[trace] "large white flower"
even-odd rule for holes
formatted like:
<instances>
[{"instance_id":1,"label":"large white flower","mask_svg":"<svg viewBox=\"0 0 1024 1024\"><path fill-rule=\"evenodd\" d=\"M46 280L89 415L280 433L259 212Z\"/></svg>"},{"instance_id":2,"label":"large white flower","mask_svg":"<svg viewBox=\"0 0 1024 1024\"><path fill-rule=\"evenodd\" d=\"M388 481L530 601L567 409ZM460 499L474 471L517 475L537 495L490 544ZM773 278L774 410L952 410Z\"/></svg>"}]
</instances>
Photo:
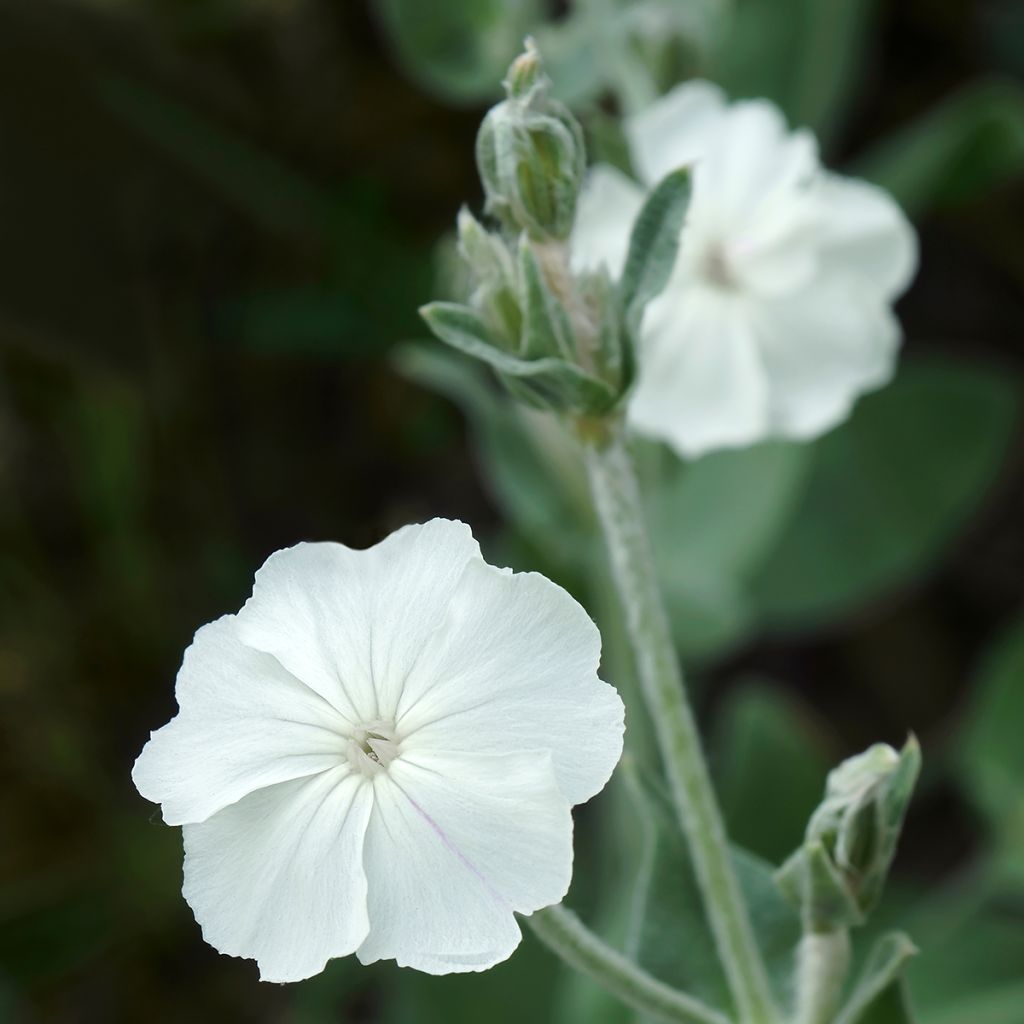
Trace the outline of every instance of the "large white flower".
<instances>
[{"instance_id":1,"label":"large white flower","mask_svg":"<svg viewBox=\"0 0 1024 1024\"><path fill-rule=\"evenodd\" d=\"M265 981L296 981L321 971L328 959L355 952L364 964L387 958L431 973L482 970L508 957L521 938L513 912L527 914L563 899L573 863L571 808L602 789L622 751L623 705L614 689L599 680L600 634L581 606L559 587L538 574L515 574L485 564L468 526L438 519L401 529L373 548L360 552L335 543L307 543L273 554L257 574L253 594L241 611L199 629L177 679L178 716L151 736L133 771L134 784L145 797L161 804L166 823L184 825L184 894L210 943L225 954L255 958Z\"/></svg>"},{"instance_id":2,"label":"large white flower","mask_svg":"<svg viewBox=\"0 0 1024 1024\"><path fill-rule=\"evenodd\" d=\"M678 87L625 125L636 173L647 188L676 167L691 166L693 191L677 262L667 288L648 307L642 325L638 380L627 413L635 430L666 441L685 457L716 448L746 445L770 437L807 439L843 421L858 395L887 382L893 371L901 332L890 306L912 279L917 259L915 233L894 201L878 187L823 170L814 138L806 131L788 132L780 111L764 100L727 104L718 87L695 81ZM574 265L581 268L603 262L616 275L623 265L632 221L647 190L612 168L600 165L592 170L582 194L572 241Z\"/></svg>"}]
</instances>

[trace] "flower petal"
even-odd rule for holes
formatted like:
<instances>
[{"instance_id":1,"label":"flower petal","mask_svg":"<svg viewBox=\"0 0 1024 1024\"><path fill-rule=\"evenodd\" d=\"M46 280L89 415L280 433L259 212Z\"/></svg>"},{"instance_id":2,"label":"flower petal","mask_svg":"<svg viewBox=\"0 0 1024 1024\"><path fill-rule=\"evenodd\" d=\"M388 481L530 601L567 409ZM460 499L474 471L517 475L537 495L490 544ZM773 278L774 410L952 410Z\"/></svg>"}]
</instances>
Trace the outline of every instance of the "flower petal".
<instances>
[{"instance_id":1,"label":"flower petal","mask_svg":"<svg viewBox=\"0 0 1024 1024\"><path fill-rule=\"evenodd\" d=\"M569 886L572 861L572 823L569 804L556 785L549 757L545 753L506 755L453 754L418 751L404 754L374 780L375 804L366 836L365 863L369 887L369 934L356 953L363 964L391 957L401 964L434 974L485 969L509 957L522 938L512 911L527 914L561 900Z\"/></svg>"},{"instance_id":2,"label":"flower petal","mask_svg":"<svg viewBox=\"0 0 1024 1024\"><path fill-rule=\"evenodd\" d=\"M817 146L813 136L805 132L789 133L784 119L777 107L765 100L739 102L728 108L707 134L694 174L693 210L702 204L713 206L724 220L724 226L732 231L745 230L747 221L777 206L779 200L807 181L818 167Z\"/></svg>"},{"instance_id":3,"label":"flower petal","mask_svg":"<svg viewBox=\"0 0 1024 1024\"><path fill-rule=\"evenodd\" d=\"M868 292L854 280L834 274L798 294L775 300L765 299L752 306L752 321L770 386L772 435L801 440L815 436L845 420L857 396L887 382L893 373L900 339L900 326L883 298Z\"/></svg>"},{"instance_id":4,"label":"flower petal","mask_svg":"<svg viewBox=\"0 0 1024 1024\"><path fill-rule=\"evenodd\" d=\"M638 432L667 442L683 457L694 457L715 448L744 446L765 437L768 426L767 381L747 318L746 305L741 298L715 289L696 287L675 290L671 286L649 305L642 327L642 346L638 382L628 404L629 422Z\"/></svg>"},{"instance_id":5,"label":"flower petal","mask_svg":"<svg viewBox=\"0 0 1024 1024\"><path fill-rule=\"evenodd\" d=\"M809 192L807 185L819 172L816 140L807 132L786 134L779 121L767 136L757 157L736 158L729 226L723 232L726 263L745 290L767 294L783 292L806 285L817 271L819 262L820 208ZM695 189L699 203L704 189L718 187L713 181L727 172L710 157L707 165L700 168ZM759 110L759 106L751 104L744 106Z\"/></svg>"},{"instance_id":6,"label":"flower petal","mask_svg":"<svg viewBox=\"0 0 1024 1024\"><path fill-rule=\"evenodd\" d=\"M481 556L468 525L437 518L426 524L403 527L372 548L360 551L335 543L305 543L273 554L257 574L253 595L239 614L240 634L246 644L268 653L338 709L353 724L391 716L394 703L429 634L438 626L466 563Z\"/></svg>"},{"instance_id":7,"label":"flower petal","mask_svg":"<svg viewBox=\"0 0 1024 1024\"><path fill-rule=\"evenodd\" d=\"M132 774L137 789L146 798L162 804L164 820L169 824L198 822L261 787L323 771L338 764L343 748L337 712L316 694L289 674L274 658L244 646L238 638L236 616L226 616L198 630L191 646L186 650L175 688L180 712L167 725L154 732L136 762Z\"/></svg>"},{"instance_id":8,"label":"flower petal","mask_svg":"<svg viewBox=\"0 0 1024 1024\"><path fill-rule=\"evenodd\" d=\"M588 172L580 193L571 240L571 262L577 271L592 269L604 264L613 278L618 278L625 264L633 222L644 201L644 192L638 185L617 169L608 165L598 164Z\"/></svg>"},{"instance_id":9,"label":"flower petal","mask_svg":"<svg viewBox=\"0 0 1024 1024\"><path fill-rule=\"evenodd\" d=\"M512 574L480 562L470 563L452 601L444 630L432 637L398 704L398 729L404 749L459 751L469 755L550 750L558 783L572 805L587 800L605 785L621 753L624 709L616 690L599 680L600 634L586 612L567 592L537 573Z\"/></svg>"},{"instance_id":10,"label":"flower petal","mask_svg":"<svg viewBox=\"0 0 1024 1024\"><path fill-rule=\"evenodd\" d=\"M630 146L634 167L640 179L652 186L672 170L694 163L703 151L709 132L715 127L726 108L725 96L718 87L705 81L694 80L675 87L643 111L626 120L624 128Z\"/></svg>"},{"instance_id":11,"label":"flower petal","mask_svg":"<svg viewBox=\"0 0 1024 1024\"><path fill-rule=\"evenodd\" d=\"M223 953L257 960L262 980L281 982L297 981L320 972L330 958L351 954L365 938L369 926L366 905L367 883L362 861L363 843L373 802L372 787L366 778L340 767L315 777L287 782L254 793L202 823L184 826L184 895L203 930L204 939Z\"/></svg>"},{"instance_id":12,"label":"flower petal","mask_svg":"<svg viewBox=\"0 0 1024 1024\"><path fill-rule=\"evenodd\" d=\"M894 299L907 288L917 269L918 258L916 233L901 209L887 192L865 181L830 174L823 177L817 191L822 227L823 256L834 270L857 275L865 285L875 288L887 299Z\"/></svg>"}]
</instances>

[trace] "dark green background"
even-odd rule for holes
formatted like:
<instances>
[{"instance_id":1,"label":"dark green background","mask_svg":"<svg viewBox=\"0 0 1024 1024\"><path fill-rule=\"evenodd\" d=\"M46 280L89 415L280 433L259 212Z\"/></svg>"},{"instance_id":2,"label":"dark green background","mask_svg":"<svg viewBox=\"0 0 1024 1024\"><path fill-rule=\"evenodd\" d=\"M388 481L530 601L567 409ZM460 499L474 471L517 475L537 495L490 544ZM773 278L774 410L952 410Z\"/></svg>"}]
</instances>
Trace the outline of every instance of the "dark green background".
<instances>
[{"instance_id":1,"label":"dark green background","mask_svg":"<svg viewBox=\"0 0 1024 1024\"><path fill-rule=\"evenodd\" d=\"M173 675L195 628L243 602L254 571L271 551L306 538L369 545L400 524L442 514L467 520L495 553L558 576L587 600L591 592L510 510L460 409L395 369L394 346L425 337L415 308L433 295L436 247L462 201L480 202L471 149L485 100L476 86L441 92L387 29L401 33L404 5L322 0L192 2L2 0L0 29L0 1021L488 1021L616 1019L527 941L511 963L479 977L430 979L385 965L334 964L319 980L288 988L259 985L253 964L220 957L204 944L180 893L180 838L130 786L129 767L151 730L173 714ZM857 5L857 24L839 24L844 82L827 78L834 69L807 5L788 0L786 18L751 0L717 75L741 92L767 92L822 131L830 160L888 182L917 218L924 253L920 275L899 309L908 335L906 365L940 375L905 460L932 468L918 500L882 506L866 555L829 539L838 516L881 491L848 431L829 440L838 469L815 478L807 522L785 536L752 587L763 614L695 662L695 683L738 839L776 859L797 841L828 764L879 739L899 743L909 728L921 737L927 768L895 871L891 916L924 895L935 897L916 915L918 945L954 944L917 985L926 1023L956 1024L948 999L980 992L963 1024L1021 1024L1024 951L1024 652L987 672L990 650L1024 606L1024 445L1014 409L1021 390L1024 263L1024 98L1024 18L1013 2L907 1ZM609 802L583 813L578 847L585 907L632 868L596 849ZM880 399L862 433L884 450L911 413L910 399ZM913 555L947 482L963 480L948 527ZM579 105L597 147L615 104L600 90ZM787 44L826 62L798 91L788 79ZM883 582L848 600L844 589L882 545ZM472 23L463 38L441 25L441 57L460 66L475 39ZM948 381L980 381L972 395L945 398Z\"/></svg>"}]
</instances>

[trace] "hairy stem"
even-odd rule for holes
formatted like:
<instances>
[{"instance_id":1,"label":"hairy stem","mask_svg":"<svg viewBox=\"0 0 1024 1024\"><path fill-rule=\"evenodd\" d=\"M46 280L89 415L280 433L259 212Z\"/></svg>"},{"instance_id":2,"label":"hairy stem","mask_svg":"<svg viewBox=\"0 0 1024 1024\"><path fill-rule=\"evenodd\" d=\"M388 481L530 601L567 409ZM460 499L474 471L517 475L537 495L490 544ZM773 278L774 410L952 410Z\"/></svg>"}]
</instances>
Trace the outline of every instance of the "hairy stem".
<instances>
[{"instance_id":1,"label":"hairy stem","mask_svg":"<svg viewBox=\"0 0 1024 1024\"><path fill-rule=\"evenodd\" d=\"M655 575L645 518L630 456L619 425L600 424L590 435L581 428L591 490L609 554L613 578L622 605L643 695L656 732L660 753L684 835L689 843L708 918L735 1003L745 1024L771 1024L778 1019L762 959L733 869L724 827L705 762L696 723L686 697L684 683Z\"/></svg>"},{"instance_id":2,"label":"hairy stem","mask_svg":"<svg viewBox=\"0 0 1024 1024\"><path fill-rule=\"evenodd\" d=\"M794 1024L831 1024L838 1008L850 960L850 943L847 929L824 932L805 931L798 952L797 977L797 1006Z\"/></svg>"},{"instance_id":3,"label":"hairy stem","mask_svg":"<svg viewBox=\"0 0 1024 1024\"><path fill-rule=\"evenodd\" d=\"M698 1000L670 987L652 976L605 943L581 923L574 913L561 906L554 906L535 913L527 919L537 937L568 964L591 978L632 1008L659 1020L681 1024L731 1024L729 1019Z\"/></svg>"}]
</instances>

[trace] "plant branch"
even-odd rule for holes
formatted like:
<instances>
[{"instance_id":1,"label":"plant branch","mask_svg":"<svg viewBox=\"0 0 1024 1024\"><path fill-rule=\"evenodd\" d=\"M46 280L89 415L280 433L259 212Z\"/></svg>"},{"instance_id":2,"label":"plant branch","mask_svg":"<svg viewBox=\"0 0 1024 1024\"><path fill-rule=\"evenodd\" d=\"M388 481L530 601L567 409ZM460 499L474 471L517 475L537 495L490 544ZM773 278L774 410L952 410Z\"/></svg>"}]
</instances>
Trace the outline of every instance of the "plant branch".
<instances>
[{"instance_id":1,"label":"plant branch","mask_svg":"<svg viewBox=\"0 0 1024 1024\"><path fill-rule=\"evenodd\" d=\"M583 924L574 913L558 904L535 913L526 919L537 937L569 965L585 974L631 1007L658 1020L680 1024L733 1024L727 1017L698 1000L667 985L649 974L600 939Z\"/></svg>"},{"instance_id":2,"label":"plant branch","mask_svg":"<svg viewBox=\"0 0 1024 1024\"><path fill-rule=\"evenodd\" d=\"M601 423L589 432L581 427L590 487L610 557L613 578L622 605L644 698L655 729L661 755L682 829L692 851L696 875L713 935L738 1011L746 1024L771 1024L778 1019L763 962L733 868L725 831L701 747L698 729L686 697L683 678L656 579L643 506L620 424Z\"/></svg>"},{"instance_id":3,"label":"plant branch","mask_svg":"<svg viewBox=\"0 0 1024 1024\"><path fill-rule=\"evenodd\" d=\"M850 939L846 928L825 932L806 931L800 943L797 967L797 1002L795 1024L831 1024L837 1011L850 961Z\"/></svg>"}]
</instances>

